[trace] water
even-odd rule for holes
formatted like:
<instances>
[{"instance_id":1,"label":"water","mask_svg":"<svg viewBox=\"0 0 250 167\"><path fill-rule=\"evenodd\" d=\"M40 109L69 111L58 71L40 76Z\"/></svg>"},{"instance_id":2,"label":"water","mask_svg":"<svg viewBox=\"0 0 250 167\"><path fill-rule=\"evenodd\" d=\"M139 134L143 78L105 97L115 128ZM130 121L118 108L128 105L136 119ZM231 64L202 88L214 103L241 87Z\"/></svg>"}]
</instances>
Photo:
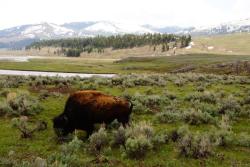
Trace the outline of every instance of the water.
<instances>
[{"instance_id":1,"label":"water","mask_svg":"<svg viewBox=\"0 0 250 167\"><path fill-rule=\"evenodd\" d=\"M90 74L76 73L72 73L54 72L48 72L32 71L28 71L10 70L0 70L0 75L6 75L23 76L40 76L57 77L76 77L85 78L98 77L111 78L116 76L116 74Z\"/></svg>"},{"instance_id":2,"label":"water","mask_svg":"<svg viewBox=\"0 0 250 167\"><path fill-rule=\"evenodd\" d=\"M31 59L37 58L41 58L38 56L0 56L0 61L4 61L19 62L27 62Z\"/></svg>"}]
</instances>

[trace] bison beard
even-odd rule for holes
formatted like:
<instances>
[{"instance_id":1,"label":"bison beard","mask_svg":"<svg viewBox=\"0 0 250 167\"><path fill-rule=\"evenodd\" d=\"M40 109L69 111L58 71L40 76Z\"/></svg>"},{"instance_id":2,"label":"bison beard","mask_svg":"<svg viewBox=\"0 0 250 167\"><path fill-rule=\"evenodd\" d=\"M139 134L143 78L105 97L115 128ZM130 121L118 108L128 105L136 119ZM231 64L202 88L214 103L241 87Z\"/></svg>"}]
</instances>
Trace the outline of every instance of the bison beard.
<instances>
[{"instance_id":1,"label":"bison beard","mask_svg":"<svg viewBox=\"0 0 250 167\"><path fill-rule=\"evenodd\" d=\"M103 123L108 124L112 122L112 121L116 119L124 125L128 123L130 114L131 114L133 106L131 102L127 101L127 100L116 97L103 94L101 92L88 90L90 91L80 91L76 92L69 97L66 103L65 108L63 113L53 119L54 127L55 131L58 136L65 136L70 133L72 133L75 129L86 130L88 137L93 131L95 123Z\"/></svg>"}]
</instances>

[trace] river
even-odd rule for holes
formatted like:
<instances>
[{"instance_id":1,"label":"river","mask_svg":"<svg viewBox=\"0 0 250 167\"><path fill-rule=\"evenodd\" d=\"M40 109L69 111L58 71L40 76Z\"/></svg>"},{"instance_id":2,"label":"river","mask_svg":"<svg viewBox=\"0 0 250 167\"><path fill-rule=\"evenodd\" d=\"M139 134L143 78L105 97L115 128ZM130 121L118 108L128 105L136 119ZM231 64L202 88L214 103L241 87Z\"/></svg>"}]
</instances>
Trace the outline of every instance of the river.
<instances>
[{"instance_id":1,"label":"river","mask_svg":"<svg viewBox=\"0 0 250 167\"><path fill-rule=\"evenodd\" d=\"M54 72L48 72L34 71L30 71L12 70L0 70L0 75L6 75L23 76L41 76L58 77L76 77L85 78L98 77L111 78L116 76L116 74L95 74L77 73L72 73Z\"/></svg>"}]
</instances>

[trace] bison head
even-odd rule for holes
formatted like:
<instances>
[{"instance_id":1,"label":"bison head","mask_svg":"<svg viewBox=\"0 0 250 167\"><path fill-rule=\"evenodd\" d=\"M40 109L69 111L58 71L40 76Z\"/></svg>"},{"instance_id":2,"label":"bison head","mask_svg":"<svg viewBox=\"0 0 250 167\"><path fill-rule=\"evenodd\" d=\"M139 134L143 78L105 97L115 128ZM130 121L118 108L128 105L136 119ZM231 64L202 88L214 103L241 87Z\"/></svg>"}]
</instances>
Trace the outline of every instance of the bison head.
<instances>
[{"instance_id":1,"label":"bison head","mask_svg":"<svg viewBox=\"0 0 250 167\"><path fill-rule=\"evenodd\" d=\"M69 132L70 134L69 125L69 121L67 116L65 115L60 115L56 117L53 120L53 127L55 132L57 136L66 136Z\"/></svg>"}]
</instances>

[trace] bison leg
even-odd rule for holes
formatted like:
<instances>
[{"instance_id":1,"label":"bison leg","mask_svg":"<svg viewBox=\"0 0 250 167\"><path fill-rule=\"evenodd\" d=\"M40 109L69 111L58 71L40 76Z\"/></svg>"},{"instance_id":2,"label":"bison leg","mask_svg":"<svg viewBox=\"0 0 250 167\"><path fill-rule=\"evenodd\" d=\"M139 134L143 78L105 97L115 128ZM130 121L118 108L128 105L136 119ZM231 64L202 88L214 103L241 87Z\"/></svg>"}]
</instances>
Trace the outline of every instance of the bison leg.
<instances>
[{"instance_id":1,"label":"bison leg","mask_svg":"<svg viewBox=\"0 0 250 167\"><path fill-rule=\"evenodd\" d=\"M89 138L89 137L92 133L94 129L94 126L93 125L89 125L86 130L87 134L87 138Z\"/></svg>"},{"instance_id":2,"label":"bison leg","mask_svg":"<svg viewBox=\"0 0 250 167\"><path fill-rule=\"evenodd\" d=\"M118 118L118 122L122 123L124 127L127 127L125 126L129 124L129 117L121 117L123 118Z\"/></svg>"}]
</instances>

